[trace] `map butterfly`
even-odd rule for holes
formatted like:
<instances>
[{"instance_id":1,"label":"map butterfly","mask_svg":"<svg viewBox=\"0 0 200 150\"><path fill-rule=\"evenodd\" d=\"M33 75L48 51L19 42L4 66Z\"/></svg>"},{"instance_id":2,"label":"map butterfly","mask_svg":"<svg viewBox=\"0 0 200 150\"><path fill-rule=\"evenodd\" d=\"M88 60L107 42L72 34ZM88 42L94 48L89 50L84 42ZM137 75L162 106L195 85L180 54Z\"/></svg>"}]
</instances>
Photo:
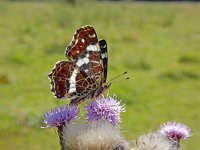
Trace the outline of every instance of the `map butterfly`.
<instances>
[{"instance_id":1,"label":"map butterfly","mask_svg":"<svg viewBox=\"0 0 200 150\"><path fill-rule=\"evenodd\" d=\"M106 84L107 72L107 65L108 61L107 52L107 45L106 41L102 39L98 41L97 35L93 27L87 25L87 26L82 27L76 31L74 35L70 44L66 48L65 54L69 61L60 61L56 63L53 69L48 76L50 80L51 88L52 93L58 98L67 98L71 100L70 104L77 104L88 99L93 99L98 97L102 95L104 91L108 89L111 84Z\"/></svg>"}]
</instances>

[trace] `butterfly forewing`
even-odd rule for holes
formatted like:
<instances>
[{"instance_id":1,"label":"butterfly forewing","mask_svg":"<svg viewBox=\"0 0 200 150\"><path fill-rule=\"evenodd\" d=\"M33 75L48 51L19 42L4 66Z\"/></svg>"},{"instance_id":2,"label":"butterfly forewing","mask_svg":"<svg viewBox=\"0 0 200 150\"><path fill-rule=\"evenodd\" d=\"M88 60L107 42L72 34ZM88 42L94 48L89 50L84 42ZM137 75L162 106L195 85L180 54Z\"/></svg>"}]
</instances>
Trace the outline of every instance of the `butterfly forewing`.
<instances>
[{"instance_id":1,"label":"butterfly forewing","mask_svg":"<svg viewBox=\"0 0 200 150\"><path fill-rule=\"evenodd\" d=\"M82 70L88 74L88 76L89 76L95 80L95 84L98 86L102 83L104 76L103 72L104 72L102 59L101 58L101 51L99 43L97 37L96 33L93 27L89 26L85 26L79 29L78 29L73 37L72 41L66 49L66 53L67 57L71 60L75 60L76 65Z\"/></svg>"},{"instance_id":2,"label":"butterfly forewing","mask_svg":"<svg viewBox=\"0 0 200 150\"><path fill-rule=\"evenodd\" d=\"M76 31L72 39L71 43L67 46L66 51L66 57L70 60L78 60L80 55L86 51L89 45L95 46L96 45L98 41L96 33L93 27L89 26L84 26Z\"/></svg>"},{"instance_id":3,"label":"butterfly forewing","mask_svg":"<svg viewBox=\"0 0 200 150\"><path fill-rule=\"evenodd\" d=\"M103 83L105 83L107 78L107 74L108 60L107 48L107 44L105 40L103 39L101 40L99 40L99 44L101 51L101 59L103 62Z\"/></svg>"}]
</instances>

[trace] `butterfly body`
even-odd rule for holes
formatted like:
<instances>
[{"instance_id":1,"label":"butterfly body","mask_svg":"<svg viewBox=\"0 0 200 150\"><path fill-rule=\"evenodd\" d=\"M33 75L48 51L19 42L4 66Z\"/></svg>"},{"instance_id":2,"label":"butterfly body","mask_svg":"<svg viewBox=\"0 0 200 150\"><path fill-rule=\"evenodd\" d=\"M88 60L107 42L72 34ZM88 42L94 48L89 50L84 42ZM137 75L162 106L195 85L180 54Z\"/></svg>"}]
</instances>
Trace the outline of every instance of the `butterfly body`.
<instances>
[{"instance_id":1,"label":"butterfly body","mask_svg":"<svg viewBox=\"0 0 200 150\"><path fill-rule=\"evenodd\" d=\"M71 43L67 46L65 54L69 61L61 61L57 62L53 69L48 76L50 80L51 88L52 93L58 98L67 98L71 100L70 104L77 104L88 99L93 99L100 96L102 93L110 87L110 84L106 84L107 72L107 64L108 60L107 53L107 44L105 40L98 40L97 35L93 27L89 26L84 26L76 31L72 39Z\"/></svg>"}]
</instances>

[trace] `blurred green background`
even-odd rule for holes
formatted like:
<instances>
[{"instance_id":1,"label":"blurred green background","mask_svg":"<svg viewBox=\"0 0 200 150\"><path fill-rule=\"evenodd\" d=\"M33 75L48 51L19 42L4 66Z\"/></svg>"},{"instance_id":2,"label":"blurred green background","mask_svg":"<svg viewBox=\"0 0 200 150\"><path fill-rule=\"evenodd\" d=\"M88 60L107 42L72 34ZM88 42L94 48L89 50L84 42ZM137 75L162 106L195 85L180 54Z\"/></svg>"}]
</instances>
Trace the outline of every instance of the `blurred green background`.
<instances>
[{"instance_id":1,"label":"blurred green background","mask_svg":"<svg viewBox=\"0 0 200 150\"><path fill-rule=\"evenodd\" d=\"M110 94L115 93L126 105L126 112L122 114L122 123L121 127L124 135L129 141L133 141L140 135L148 132L157 130L162 122L174 120L184 123L192 128L193 136L186 142L182 142L182 148L188 150L199 150L200 146L200 112L199 112L200 100L200 3L146 3L142 2L138 3L134 2L95 2L91 1L86 3L82 1L68 2L0 2L0 107L0 148L3 150L33 150L38 149L59 150L58 138L54 129L41 129L43 114L49 109L68 102L69 101L60 101L53 97L50 91L49 81L47 76L57 61L66 59L64 53L64 49L69 43L76 29L84 25L89 24L95 27L99 38L103 38L107 40L109 57L108 78L109 79L127 70L131 80L113 83L110 90Z\"/></svg>"}]
</instances>

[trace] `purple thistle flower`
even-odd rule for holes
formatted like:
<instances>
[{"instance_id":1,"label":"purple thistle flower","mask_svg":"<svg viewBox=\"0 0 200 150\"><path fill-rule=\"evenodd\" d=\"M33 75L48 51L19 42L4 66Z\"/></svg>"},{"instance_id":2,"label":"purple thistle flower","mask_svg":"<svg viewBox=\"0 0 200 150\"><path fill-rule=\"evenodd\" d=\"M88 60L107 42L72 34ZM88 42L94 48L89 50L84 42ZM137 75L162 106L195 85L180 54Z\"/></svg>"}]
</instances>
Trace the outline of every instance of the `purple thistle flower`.
<instances>
[{"instance_id":1,"label":"purple thistle flower","mask_svg":"<svg viewBox=\"0 0 200 150\"><path fill-rule=\"evenodd\" d=\"M79 110L78 106L71 106L66 105L62 106L52 109L44 114L44 122L47 126L48 127L57 127L65 125L65 123L68 123L76 119L79 113Z\"/></svg>"},{"instance_id":2,"label":"purple thistle flower","mask_svg":"<svg viewBox=\"0 0 200 150\"><path fill-rule=\"evenodd\" d=\"M162 134L163 134L179 142L181 140L179 139L183 139L185 140L189 137L191 136L191 129L187 126L183 124L175 122L168 122L166 123L165 123L161 125L159 130L157 131L160 132Z\"/></svg>"},{"instance_id":3,"label":"purple thistle flower","mask_svg":"<svg viewBox=\"0 0 200 150\"><path fill-rule=\"evenodd\" d=\"M87 120L90 121L94 121L105 120L115 125L116 124L120 122L121 120L120 116L120 112L125 112L124 105L120 105L120 101L117 101L115 96L112 97L102 98L98 98L94 99L94 101L90 102L87 107L86 105L87 115Z\"/></svg>"}]
</instances>

